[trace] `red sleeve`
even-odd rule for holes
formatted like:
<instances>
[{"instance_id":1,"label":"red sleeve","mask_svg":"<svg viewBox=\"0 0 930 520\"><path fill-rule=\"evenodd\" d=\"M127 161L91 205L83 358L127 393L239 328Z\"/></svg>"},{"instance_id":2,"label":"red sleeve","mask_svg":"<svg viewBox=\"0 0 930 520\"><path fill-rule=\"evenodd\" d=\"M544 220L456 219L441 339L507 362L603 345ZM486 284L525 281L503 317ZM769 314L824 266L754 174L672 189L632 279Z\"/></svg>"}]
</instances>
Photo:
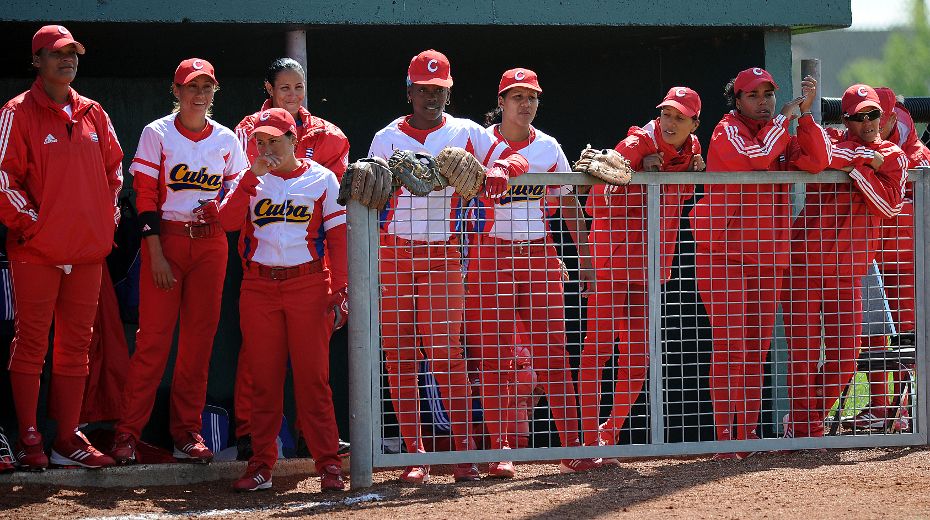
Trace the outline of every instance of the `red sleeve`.
<instances>
[{"instance_id":1,"label":"red sleeve","mask_svg":"<svg viewBox=\"0 0 930 520\"><path fill-rule=\"evenodd\" d=\"M849 174L855 186L864 196L872 212L884 218L893 218L902 211L906 180L907 158L900 149L896 149L886 156L882 165L877 171L866 165L856 167Z\"/></svg>"},{"instance_id":2,"label":"red sleeve","mask_svg":"<svg viewBox=\"0 0 930 520\"><path fill-rule=\"evenodd\" d=\"M234 189L227 193L220 205L219 212L219 221L225 232L230 232L240 230L247 220L249 204L250 198L256 194L256 190L259 180L251 170L245 170L236 181L236 185Z\"/></svg>"},{"instance_id":3,"label":"red sleeve","mask_svg":"<svg viewBox=\"0 0 930 520\"><path fill-rule=\"evenodd\" d=\"M828 168L831 164L832 152L832 146L831 141L823 128L814 121L812 115L808 114L803 116L798 120L797 143L799 150L796 157L792 158L792 166L811 173L818 173Z\"/></svg>"},{"instance_id":4,"label":"red sleeve","mask_svg":"<svg viewBox=\"0 0 930 520\"><path fill-rule=\"evenodd\" d=\"M253 141L249 139L249 134L254 126L252 116L246 116L235 128L235 133L239 141L241 148L245 153L250 163L254 162L255 158L257 155L257 150Z\"/></svg>"},{"instance_id":5,"label":"red sleeve","mask_svg":"<svg viewBox=\"0 0 930 520\"><path fill-rule=\"evenodd\" d=\"M138 172L134 172L133 179L133 188L136 193L136 206L138 213L151 212L158 212L160 207L160 192L159 179L154 178Z\"/></svg>"},{"instance_id":6,"label":"red sleeve","mask_svg":"<svg viewBox=\"0 0 930 520\"><path fill-rule=\"evenodd\" d=\"M25 180L28 168L27 158L28 154L28 146L26 132L21 121L22 115L15 117L16 108L7 106L0 113L0 136L7 135L7 139L0 141L0 209L0 220L9 228L19 233L29 235L25 231L38 220L37 209L24 189Z\"/></svg>"},{"instance_id":7,"label":"red sleeve","mask_svg":"<svg viewBox=\"0 0 930 520\"><path fill-rule=\"evenodd\" d=\"M350 148L348 139L340 132L328 132L324 136L328 151L325 157L321 157L321 164L335 173L338 180L341 180L348 166L348 159Z\"/></svg>"},{"instance_id":8,"label":"red sleeve","mask_svg":"<svg viewBox=\"0 0 930 520\"><path fill-rule=\"evenodd\" d=\"M754 135L749 134L745 126L732 121L725 117L716 128L711 141L711 148L708 158L708 171L767 171L774 161L786 150L790 137L787 130L787 119L780 114L764 126Z\"/></svg>"},{"instance_id":9,"label":"red sleeve","mask_svg":"<svg viewBox=\"0 0 930 520\"><path fill-rule=\"evenodd\" d=\"M908 159L910 168L915 168L925 166L930 166L930 150L917 138L916 134L913 134L914 139L905 143L903 150Z\"/></svg>"},{"instance_id":10,"label":"red sleeve","mask_svg":"<svg viewBox=\"0 0 930 520\"><path fill-rule=\"evenodd\" d=\"M103 120L107 129L106 135L107 135L106 141L101 143L103 158L109 185L114 201L114 207L117 207L117 199L123 183L123 174L122 163L124 155L111 120L106 112L101 108Z\"/></svg>"},{"instance_id":11,"label":"red sleeve","mask_svg":"<svg viewBox=\"0 0 930 520\"><path fill-rule=\"evenodd\" d=\"M643 158L649 155L653 154L657 151L648 138L643 139L642 137L634 134L628 136L617 144L615 148L623 157L630 161L631 168L636 171L641 171L642 167Z\"/></svg>"},{"instance_id":12,"label":"red sleeve","mask_svg":"<svg viewBox=\"0 0 930 520\"><path fill-rule=\"evenodd\" d=\"M849 167L859 167L871 163L874 158L875 152L871 149L867 147L859 145L851 141L846 141L832 146L831 160L829 167L833 169L841 169Z\"/></svg>"},{"instance_id":13,"label":"red sleeve","mask_svg":"<svg viewBox=\"0 0 930 520\"><path fill-rule=\"evenodd\" d=\"M526 158L517 152L514 152L508 148L500 158L494 161L493 166L498 166L507 171L509 177L515 177L527 173L529 170L529 164Z\"/></svg>"},{"instance_id":14,"label":"red sleeve","mask_svg":"<svg viewBox=\"0 0 930 520\"><path fill-rule=\"evenodd\" d=\"M327 264L331 273L331 282L330 289L331 293L335 293L347 286L347 228L346 224L340 224L332 228L326 230L326 244Z\"/></svg>"}]
</instances>

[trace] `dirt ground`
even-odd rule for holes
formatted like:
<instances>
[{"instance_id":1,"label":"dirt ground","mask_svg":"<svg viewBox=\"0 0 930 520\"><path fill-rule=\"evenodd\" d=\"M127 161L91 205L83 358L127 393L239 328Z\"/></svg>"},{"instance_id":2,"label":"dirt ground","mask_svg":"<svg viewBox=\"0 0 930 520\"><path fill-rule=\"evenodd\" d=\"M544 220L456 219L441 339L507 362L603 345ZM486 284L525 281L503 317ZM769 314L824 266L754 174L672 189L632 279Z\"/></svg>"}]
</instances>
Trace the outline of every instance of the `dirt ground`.
<instances>
[{"instance_id":1,"label":"dirt ground","mask_svg":"<svg viewBox=\"0 0 930 520\"><path fill-rule=\"evenodd\" d=\"M761 454L745 460L669 459L629 462L584 474L560 475L555 464L519 464L517 479L455 484L446 468L434 467L432 483L420 487L396 482L396 470L377 472L373 488L341 494L320 494L318 478L275 477L273 490L246 494L232 494L229 482L141 489L85 489L42 486L0 485L0 518L125 518L154 519L196 516L216 518L278 518L325 515L329 518L473 519L488 518L671 518L930 518L930 447L831 451L827 453Z\"/></svg>"}]
</instances>

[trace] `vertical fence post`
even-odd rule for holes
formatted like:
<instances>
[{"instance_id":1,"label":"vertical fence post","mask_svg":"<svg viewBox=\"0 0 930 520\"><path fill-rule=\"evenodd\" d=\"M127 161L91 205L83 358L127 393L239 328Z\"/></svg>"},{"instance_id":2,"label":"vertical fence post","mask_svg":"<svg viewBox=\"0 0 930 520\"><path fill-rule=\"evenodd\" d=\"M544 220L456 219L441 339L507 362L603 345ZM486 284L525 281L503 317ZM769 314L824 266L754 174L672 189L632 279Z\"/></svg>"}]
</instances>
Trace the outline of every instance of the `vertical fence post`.
<instances>
[{"instance_id":1,"label":"vertical fence post","mask_svg":"<svg viewBox=\"0 0 930 520\"><path fill-rule=\"evenodd\" d=\"M307 42L306 35L306 31L302 29L294 29L286 32L285 37L286 55L299 63L304 69L306 74L309 76ZM306 96L301 103L305 109L307 106Z\"/></svg>"},{"instance_id":2,"label":"vertical fence post","mask_svg":"<svg viewBox=\"0 0 930 520\"><path fill-rule=\"evenodd\" d=\"M377 246L373 248L370 239L370 210L354 200L349 200L347 212L348 233L349 319L349 390L351 454L350 459L351 485L352 490L371 486L373 481L373 465L372 412L371 400L372 390L371 364L373 364L371 338L373 309L370 294L370 287L372 283L370 268L370 257L377 254Z\"/></svg>"},{"instance_id":3,"label":"vertical fence post","mask_svg":"<svg viewBox=\"0 0 930 520\"><path fill-rule=\"evenodd\" d=\"M647 260L648 314L649 372L650 438L652 444L665 444L664 397L662 344L661 327L662 299L661 233L660 229L662 185L651 183L647 187Z\"/></svg>"},{"instance_id":4,"label":"vertical fence post","mask_svg":"<svg viewBox=\"0 0 930 520\"><path fill-rule=\"evenodd\" d=\"M928 314L926 307L930 301L930 285L927 278L930 273L930 254L927 254L928 240L930 236L930 214L927 206L930 200L930 169L925 167L920 170L913 184L915 237L914 246L916 266L915 313L917 332L915 336L917 363L917 402L915 407L917 426L917 432L926 444L930 434L928 427L930 411L930 401L928 397L927 384L923 381L930 373L930 360L928 360L927 350L930 343L930 329L927 325Z\"/></svg>"}]
</instances>

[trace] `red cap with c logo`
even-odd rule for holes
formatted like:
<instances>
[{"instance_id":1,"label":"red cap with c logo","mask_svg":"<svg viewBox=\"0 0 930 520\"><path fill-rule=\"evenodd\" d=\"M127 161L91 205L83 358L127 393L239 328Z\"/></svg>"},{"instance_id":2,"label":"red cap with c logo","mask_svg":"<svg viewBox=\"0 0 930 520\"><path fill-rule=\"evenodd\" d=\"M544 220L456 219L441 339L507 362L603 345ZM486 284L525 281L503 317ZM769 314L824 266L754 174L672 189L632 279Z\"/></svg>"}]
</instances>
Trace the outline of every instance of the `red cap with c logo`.
<instances>
[{"instance_id":1,"label":"red cap with c logo","mask_svg":"<svg viewBox=\"0 0 930 520\"><path fill-rule=\"evenodd\" d=\"M499 94L501 94L506 90L515 87L524 87L535 91L541 94L542 90L539 84L537 75L533 70L522 68L515 68L504 72L499 85Z\"/></svg>"},{"instance_id":2,"label":"red cap with c logo","mask_svg":"<svg viewBox=\"0 0 930 520\"><path fill-rule=\"evenodd\" d=\"M206 60L199 58L190 58L181 62L177 68L174 77L174 84L183 85L189 82L198 76L205 75L211 79L218 85L215 75L214 68L211 63Z\"/></svg>"},{"instance_id":3,"label":"red cap with c logo","mask_svg":"<svg viewBox=\"0 0 930 520\"><path fill-rule=\"evenodd\" d=\"M701 100L697 92L687 87L679 87L671 87L663 101L655 108L661 108L665 106L674 107L687 117L699 117L701 109Z\"/></svg>"},{"instance_id":4,"label":"red cap with c logo","mask_svg":"<svg viewBox=\"0 0 930 520\"><path fill-rule=\"evenodd\" d=\"M772 84L775 90L779 88L770 73L764 69L758 67L754 67L740 72L736 77L734 85L734 94L753 90L762 83L767 82Z\"/></svg>"},{"instance_id":5,"label":"red cap with c logo","mask_svg":"<svg viewBox=\"0 0 930 520\"><path fill-rule=\"evenodd\" d=\"M451 75L451 67L448 58L442 53L433 49L429 49L420 53L412 58L408 69L407 80L407 84L435 85L448 88L454 84Z\"/></svg>"}]
</instances>

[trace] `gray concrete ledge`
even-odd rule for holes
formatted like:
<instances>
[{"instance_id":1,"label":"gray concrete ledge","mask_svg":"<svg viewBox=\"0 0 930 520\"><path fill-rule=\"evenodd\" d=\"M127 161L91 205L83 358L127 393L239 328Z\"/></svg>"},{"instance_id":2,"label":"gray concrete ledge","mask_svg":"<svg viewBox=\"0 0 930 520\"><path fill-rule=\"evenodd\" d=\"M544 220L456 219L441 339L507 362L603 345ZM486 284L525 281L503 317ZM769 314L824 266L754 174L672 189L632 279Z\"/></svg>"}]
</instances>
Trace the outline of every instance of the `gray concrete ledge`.
<instances>
[{"instance_id":1,"label":"gray concrete ledge","mask_svg":"<svg viewBox=\"0 0 930 520\"><path fill-rule=\"evenodd\" d=\"M39 485L89 487L123 487L127 488L176 485L183 485L211 481L236 479L243 473L247 465L245 461L231 461L229 462L216 462L206 465L181 463L120 466L96 470L80 469L49 469L43 472L33 472L17 471L13 473L0 475L0 485ZM313 459L283 459L278 461L274 469L275 477L302 475L309 477L316 474ZM344 471L348 474L349 458L345 456L342 460Z\"/></svg>"}]
</instances>

